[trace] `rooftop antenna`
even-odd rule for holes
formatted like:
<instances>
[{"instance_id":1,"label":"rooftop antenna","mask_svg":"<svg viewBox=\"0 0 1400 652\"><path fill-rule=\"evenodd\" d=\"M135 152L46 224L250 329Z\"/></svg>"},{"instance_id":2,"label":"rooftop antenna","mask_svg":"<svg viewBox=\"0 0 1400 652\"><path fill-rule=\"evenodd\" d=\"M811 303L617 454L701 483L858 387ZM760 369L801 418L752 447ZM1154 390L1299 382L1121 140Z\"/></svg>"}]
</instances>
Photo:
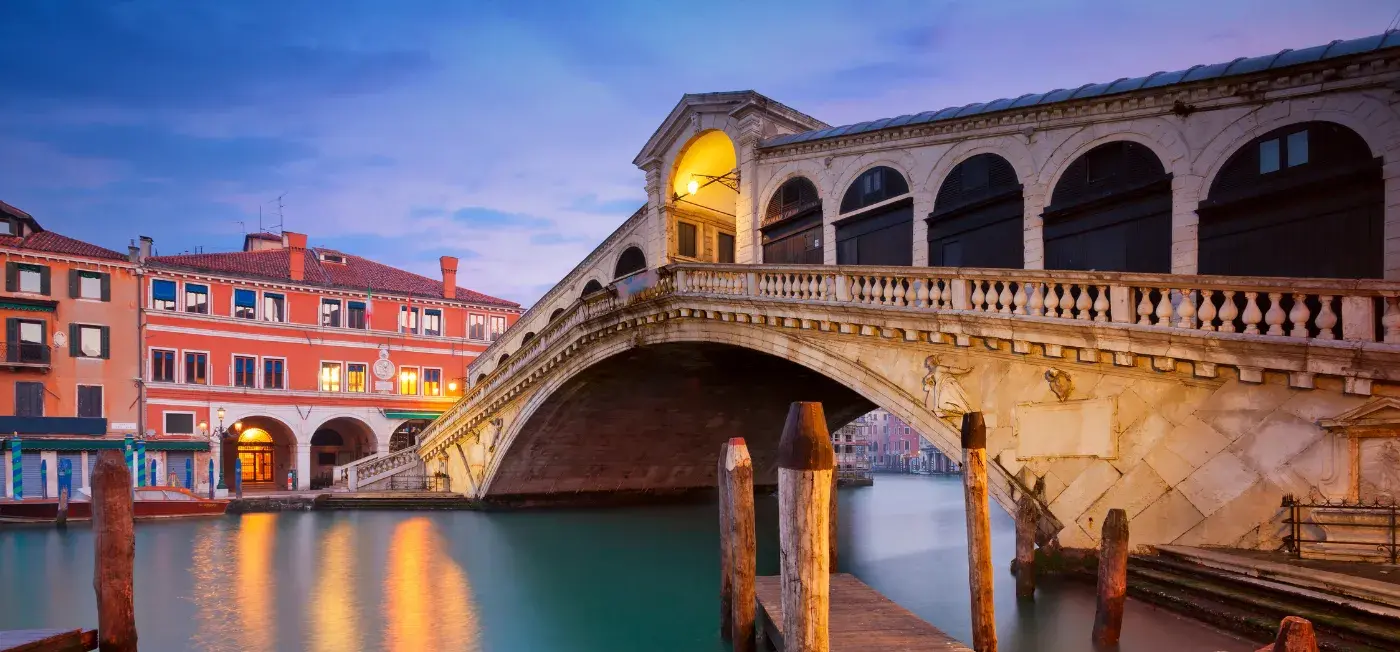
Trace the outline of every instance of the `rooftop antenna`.
<instances>
[{"instance_id":1,"label":"rooftop antenna","mask_svg":"<svg viewBox=\"0 0 1400 652\"><path fill-rule=\"evenodd\" d=\"M285 191L277 196L275 200L277 207L277 215L278 223L274 226L268 228L275 228L279 234L283 228L284 218L283 214L284 204L283 200L288 191ZM260 232L262 231L261 218L261 207L260 210Z\"/></svg>"}]
</instances>

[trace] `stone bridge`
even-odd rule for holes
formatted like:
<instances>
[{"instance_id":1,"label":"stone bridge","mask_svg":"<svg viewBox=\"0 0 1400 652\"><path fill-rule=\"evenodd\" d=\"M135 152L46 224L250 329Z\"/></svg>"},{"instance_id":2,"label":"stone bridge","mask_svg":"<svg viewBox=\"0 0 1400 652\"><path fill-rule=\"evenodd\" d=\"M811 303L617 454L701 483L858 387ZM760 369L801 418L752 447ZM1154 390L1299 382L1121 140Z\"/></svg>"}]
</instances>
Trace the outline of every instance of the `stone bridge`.
<instances>
[{"instance_id":1,"label":"stone bridge","mask_svg":"<svg viewBox=\"0 0 1400 652\"><path fill-rule=\"evenodd\" d=\"M684 491L713 486L718 444L730 436L748 437L760 483L774 481L773 451L789 401L821 400L832 430L877 405L902 418L951 458L960 458L955 424L968 409L986 414L994 498L1006 508L1027 492L1044 506L1043 529L1069 547L1091 547L1107 509L1122 506L1131 517L1134 542L1276 547L1284 496L1391 501L1400 488L1400 286L1400 45L1400 33L835 128L754 92L686 95L633 161L646 173L647 202L472 364L469 392L425 432L414 451L429 470L449 474L453 490L490 500L527 501L555 496ZM378 459L374 478L391 473L399 461Z\"/></svg>"}]
</instances>

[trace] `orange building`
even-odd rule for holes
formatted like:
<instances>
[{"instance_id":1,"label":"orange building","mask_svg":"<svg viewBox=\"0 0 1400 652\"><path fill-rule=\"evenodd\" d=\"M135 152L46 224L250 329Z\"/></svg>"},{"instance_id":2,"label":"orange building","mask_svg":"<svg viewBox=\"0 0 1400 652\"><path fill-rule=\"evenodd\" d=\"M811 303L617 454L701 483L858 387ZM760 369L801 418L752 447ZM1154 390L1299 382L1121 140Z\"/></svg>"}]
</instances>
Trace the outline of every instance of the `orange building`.
<instances>
[{"instance_id":1,"label":"orange building","mask_svg":"<svg viewBox=\"0 0 1400 652\"><path fill-rule=\"evenodd\" d=\"M145 431L149 442L208 441L223 470L219 478L231 489L235 459L241 460L244 484L285 488L291 476L300 489L331 483L334 466L411 445L419 429L461 397L468 364L521 315L520 305L457 287L455 257L441 258L441 279L430 279L343 252L308 246L305 234L248 234L240 252L152 256L152 240L143 236L137 257L145 274L140 287L142 361L140 375L145 384ZM197 484L205 488L207 455L196 456Z\"/></svg>"},{"instance_id":2,"label":"orange building","mask_svg":"<svg viewBox=\"0 0 1400 652\"><path fill-rule=\"evenodd\" d=\"M45 230L31 215L0 201L0 251L5 256L5 285L0 297L0 317L5 321L0 407L0 439L19 439L19 464L12 456L12 442L5 441L5 496L15 495L15 477L9 472L13 464L21 472L20 483L24 496L57 495L59 461L70 462L75 492L89 486L88 476L99 449L123 447L123 437L140 431L139 339L137 321L140 269L129 256ZM174 448L198 448L201 444L172 444ZM163 456L166 450L151 447L152 455ZM48 470L41 483L41 465Z\"/></svg>"}]
</instances>

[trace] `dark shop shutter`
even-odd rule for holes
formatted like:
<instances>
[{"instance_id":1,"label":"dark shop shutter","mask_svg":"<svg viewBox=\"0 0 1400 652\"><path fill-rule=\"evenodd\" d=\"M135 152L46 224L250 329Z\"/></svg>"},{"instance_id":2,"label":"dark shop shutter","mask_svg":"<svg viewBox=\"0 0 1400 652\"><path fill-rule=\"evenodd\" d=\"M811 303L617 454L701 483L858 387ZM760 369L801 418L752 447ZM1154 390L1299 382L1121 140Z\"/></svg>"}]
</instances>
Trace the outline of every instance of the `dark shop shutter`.
<instances>
[{"instance_id":1,"label":"dark shop shutter","mask_svg":"<svg viewBox=\"0 0 1400 652\"><path fill-rule=\"evenodd\" d=\"M43 489L40 476L40 467L41 459L39 451L22 451L22 470L23 494L25 498L41 497ZM49 469L50 474L56 470Z\"/></svg>"}]
</instances>

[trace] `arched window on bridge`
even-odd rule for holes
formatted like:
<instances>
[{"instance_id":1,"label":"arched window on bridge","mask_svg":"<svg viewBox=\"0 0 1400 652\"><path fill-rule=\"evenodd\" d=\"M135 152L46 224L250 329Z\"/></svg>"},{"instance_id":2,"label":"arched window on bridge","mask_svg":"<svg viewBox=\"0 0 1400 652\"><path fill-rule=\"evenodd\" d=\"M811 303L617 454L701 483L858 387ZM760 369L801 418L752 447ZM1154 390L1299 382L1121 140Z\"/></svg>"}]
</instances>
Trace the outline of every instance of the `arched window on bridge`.
<instances>
[{"instance_id":1,"label":"arched window on bridge","mask_svg":"<svg viewBox=\"0 0 1400 652\"><path fill-rule=\"evenodd\" d=\"M929 266L1019 268L1024 266L1022 186L1012 165L1004 158L995 154L986 153L973 156L955 166L941 183L932 212L928 218Z\"/></svg>"},{"instance_id":2,"label":"arched window on bridge","mask_svg":"<svg viewBox=\"0 0 1400 652\"><path fill-rule=\"evenodd\" d=\"M556 308L550 315L548 321L551 322L555 320L563 314L565 309L563 308Z\"/></svg>"},{"instance_id":3,"label":"arched window on bridge","mask_svg":"<svg viewBox=\"0 0 1400 652\"><path fill-rule=\"evenodd\" d=\"M1307 122L1276 129L1251 141L1232 154L1213 180L1207 198L1199 207L1199 273L1204 274L1336 278L1381 278L1384 271L1384 189L1381 158L1372 156L1369 146L1359 135L1344 126L1327 122Z\"/></svg>"},{"instance_id":4,"label":"arched window on bridge","mask_svg":"<svg viewBox=\"0 0 1400 652\"><path fill-rule=\"evenodd\" d=\"M768 203L760 230L762 234L763 262L774 264L806 264L819 265L823 263L822 231L823 225L822 203L816 186L805 177L794 177L781 185Z\"/></svg>"},{"instance_id":5,"label":"arched window on bridge","mask_svg":"<svg viewBox=\"0 0 1400 652\"><path fill-rule=\"evenodd\" d=\"M640 248L632 246L624 250L617 260L614 278L620 278L646 269L647 263L644 255Z\"/></svg>"},{"instance_id":6,"label":"arched window on bridge","mask_svg":"<svg viewBox=\"0 0 1400 652\"><path fill-rule=\"evenodd\" d=\"M1151 149L1132 141L1113 141L1093 148L1070 163L1053 190L1050 205L1045 208L1043 231L1046 269L1169 273L1171 269L1171 176Z\"/></svg>"},{"instance_id":7,"label":"arched window on bridge","mask_svg":"<svg viewBox=\"0 0 1400 652\"><path fill-rule=\"evenodd\" d=\"M604 289L601 283L595 279L592 279L587 282L583 288L580 296L585 297L600 291Z\"/></svg>"},{"instance_id":8,"label":"arched window on bridge","mask_svg":"<svg viewBox=\"0 0 1400 652\"><path fill-rule=\"evenodd\" d=\"M498 361L498 368L503 367L508 360L511 354L503 354Z\"/></svg>"},{"instance_id":9,"label":"arched window on bridge","mask_svg":"<svg viewBox=\"0 0 1400 652\"><path fill-rule=\"evenodd\" d=\"M476 384L478 384L478 385L483 382L487 378L487 374L482 373L484 374L479 374L476 380Z\"/></svg>"},{"instance_id":10,"label":"arched window on bridge","mask_svg":"<svg viewBox=\"0 0 1400 652\"><path fill-rule=\"evenodd\" d=\"M532 331L533 332L528 332L523 336L521 341L522 345L531 341L536 337L536 333Z\"/></svg>"},{"instance_id":11,"label":"arched window on bridge","mask_svg":"<svg viewBox=\"0 0 1400 652\"><path fill-rule=\"evenodd\" d=\"M855 179L845 193L840 206L841 218L835 223L836 231L837 263L844 265L912 265L912 231L913 209L908 182L902 174L890 167L881 166L865 171Z\"/></svg>"}]
</instances>

